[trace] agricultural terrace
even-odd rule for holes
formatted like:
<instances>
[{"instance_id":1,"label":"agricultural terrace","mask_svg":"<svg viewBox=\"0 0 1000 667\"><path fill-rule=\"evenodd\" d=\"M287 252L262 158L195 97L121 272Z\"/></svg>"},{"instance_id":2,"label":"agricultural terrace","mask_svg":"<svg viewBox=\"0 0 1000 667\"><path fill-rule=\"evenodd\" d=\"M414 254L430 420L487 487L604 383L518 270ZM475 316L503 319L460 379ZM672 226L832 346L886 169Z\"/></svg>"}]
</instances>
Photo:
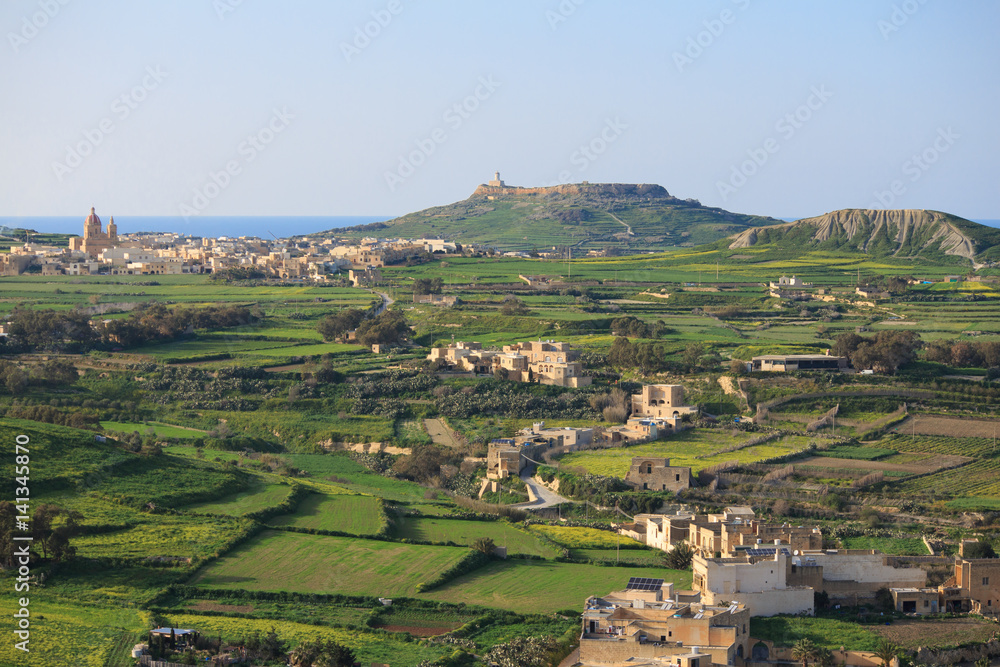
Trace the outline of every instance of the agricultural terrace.
<instances>
[{"instance_id":1,"label":"agricultural terrace","mask_svg":"<svg viewBox=\"0 0 1000 667\"><path fill-rule=\"evenodd\" d=\"M692 572L671 570L660 567L603 567L595 565L528 560L508 560L494 563L456 579L418 597L457 604L462 602L521 612L546 612L566 610L577 613L583 602L591 595L606 593L621 587L633 576L664 578L680 589L690 589Z\"/></svg>"},{"instance_id":2,"label":"agricultural terrace","mask_svg":"<svg viewBox=\"0 0 1000 667\"><path fill-rule=\"evenodd\" d=\"M696 429L683 431L664 440L630 446L572 452L559 458L560 469L581 468L592 474L624 478L629 469L632 457L667 457L674 466L690 466L695 473L704 468L730 461L752 463L786 456L805 449L815 439L800 435L785 435L775 440L733 451L727 451L760 436L752 433L734 432L724 428L714 429Z\"/></svg>"},{"instance_id":3,"label":"agricultural terrace","mask_svg":"<svg viewBox=\"0 0 1000 667\"><path fill-rule=\"evenodd\" d=\"M451 542L470 547L478 538L491 538L497 546L506 547L509 554L525 554L549 558L559 555L558 550L535 537L521 528L510 524L505 521L471 521L447 518L402 516L396 519L393 536L404 540L430 542Z\"/></svg>"},{"instance_id":4,"label":"agricultural terrace","mask_svg":"<svg viewBox=\"0 0 1000 667\"><path fill-rule=\"evenodd\" d=\"M313 493L300 502L293 513L272 518L267 521L270 525L343 532L361 535L371 535L377 533L383 528L385 521L379 499L372 496L338 494L334 495Z\"/></svg>"},{"instance_id":5,"label":"agricultural terrace","mask_svg":"<svg viewBox=\"0 0 1000 667\"><path fill-rule=\"evenodd\" d=\"M417 584L433 580L454 565L469 552L467 548L414 545L380 541L273 531L265 531L207 566L192 579L191 583L200 587L311 593L337 593L353 595L396 596L415 596Z\"/></svg>"},{"instance_id":6,"label":"agricultural terrace","mask_svg":"<svg viewBox=\"0 0 1000 667\"><path fill-rule=\"evenodd\" d=\"M380 662L407 667L415 667L425 660L434 660L452 653L454 648L440 645L424 645L407 640L405 636L376 631L326 627L319 625L269 619L236 618L178 613L169 613L165 621L172 627L199 628L205 635L222 636L224 641L234 641L258 631L262 636L274 629L280 638L294 644L318 639L331 640L351 648L359 659L365 662Z\"/></svg>"},{"instance_id":7,"label":"agricultural terrace","mask_svg":"<svg viewBox=\"0 0 1000 667\"><path fill-rule=\"evenodd\" d=\"M291 493L292 487L287 484L267 483L260 481L255 481L248 489L213 501L189 505L184 508L189 511L205 514L220 514L238 516L254 512L281 504Z\"/></svg>"}]
</instances>

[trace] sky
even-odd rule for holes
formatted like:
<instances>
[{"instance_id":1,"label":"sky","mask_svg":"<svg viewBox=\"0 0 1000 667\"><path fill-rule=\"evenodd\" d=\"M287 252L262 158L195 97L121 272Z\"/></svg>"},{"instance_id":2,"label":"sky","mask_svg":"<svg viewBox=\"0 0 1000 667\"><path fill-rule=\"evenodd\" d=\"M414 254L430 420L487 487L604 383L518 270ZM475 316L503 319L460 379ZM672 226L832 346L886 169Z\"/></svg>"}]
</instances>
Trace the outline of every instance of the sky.
<instances>
[{"instance_id":1,"label":"sky","mask_svg":"<svg viewBox=\"0 0 1000 667\"><path fill-rule=\"evenodd\" d=\"M342 2L311 0L5 0L0 6L0 155L0 216L85 216L91 206L121 222L126 216L392 216L463 199L498 170L509 185L533 186L582 182L658 183L674 195L739 212L795 219L843 208L929 208L973 219L1000 219L1000 125L996 122L1000 97L1000 3L984 0L708 0L704 2L564 0L485 2L386 0Z\"/></svg>"}]
</instances>

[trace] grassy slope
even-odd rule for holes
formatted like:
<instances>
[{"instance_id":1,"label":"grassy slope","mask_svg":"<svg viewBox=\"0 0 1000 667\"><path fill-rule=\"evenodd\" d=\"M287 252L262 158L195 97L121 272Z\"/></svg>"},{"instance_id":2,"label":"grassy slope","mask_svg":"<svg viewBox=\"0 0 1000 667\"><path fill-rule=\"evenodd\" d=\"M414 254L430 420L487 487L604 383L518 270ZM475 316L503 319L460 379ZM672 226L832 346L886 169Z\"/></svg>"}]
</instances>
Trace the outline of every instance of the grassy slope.
<instances>
[{"instance_id":1,"label":"grassy slope","mask_svg":"<svg viewBox=\"0 0 1000 667\"><path fill-rule=\"evenodd\" d=\"M634 576L663 578L674 583L678 589L688 589L691 584L691 572L670 570L662 568L606 567L592 565L546 561L525 561L509 560L491 564L481 569L458 578L442 587L418 596L439 601L482 605L522 612L546 612L566 609L577 612L587 597L623 588L629 578Z\"/></svg>"},{"instance_id":2,"label":"grassy slope","mask_svg":"<svg viewBox=\"0 0 1000 667\"><path fill-rule=\"evenodd\" d=\"M358 595L413 596L417 584L434 579L469 552L465 548L410 545L376 541L272 531L266 531L209 565L197 574L191 583L204 587L312 593L338 593Z\"/></svg>"},{"instance_id":3,"label":"grassy slope","mask_svg":"<svg viewBox=\"0 0 1000 667\"><path fill-rule=\"evenodd\" d=\"M286 525L305 528L346 532L361 535L369 535L378 532L382 524L381 516L377 499L371 496L313 494L300 503L294 514L279 516L267 521L272 525L282 526Z\"/></svg>"}]
</instances>

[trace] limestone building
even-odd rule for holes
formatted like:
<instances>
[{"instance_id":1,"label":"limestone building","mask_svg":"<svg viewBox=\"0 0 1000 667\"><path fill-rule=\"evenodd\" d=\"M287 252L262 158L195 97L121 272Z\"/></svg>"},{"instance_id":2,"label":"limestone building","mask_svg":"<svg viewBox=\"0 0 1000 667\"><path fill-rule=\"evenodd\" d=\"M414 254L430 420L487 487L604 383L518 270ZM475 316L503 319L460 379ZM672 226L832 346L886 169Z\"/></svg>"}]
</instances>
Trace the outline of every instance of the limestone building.
<instances>
[{"instance_id":1,"label":"limestone building","mask_svg":"<svg viewBox=\"0 0 1000 667\"><path fill-rule=\"evenodd\" d=\"M104 251L116 247L118 242L117 228L112 216L109 220L106 231L103 230L101 221L92 206L90 214L85 220L83 237L75 237L70 239L70 251L85 252L95 259Z\"/></svg>"},{"instance_id":2,"label":"limestone building","mask_svg":"<svg viewBox=\"0 0 1000 667\"><path fill-rule=\"evenodd\" d=\"M690 467L670 466L668 458L656 457L633 457L631 466L624 481L636 490L677 491L689 488L693 485L693 479Z\"/></svg>"},{"instance_id":3,"label":"limestone building","mask_svg":"<svg viewBox=\"0 0 1000 667\"><path fill-rule=\"evenodd\" d=\"M669 658L670 664L735 665L749 654L749 631L750 613L745 605L735 602L717 606L689 601L689 596L673 592L673 585L662 580L632 578L624 591L616 591L602 597L590 597L585 604L579 656L580 664L624 667L628 665L647 664L644 660ZM692 658L691 653L699 655L702 662L685 662L684 657Z\"/></svg>"}]
</instances>

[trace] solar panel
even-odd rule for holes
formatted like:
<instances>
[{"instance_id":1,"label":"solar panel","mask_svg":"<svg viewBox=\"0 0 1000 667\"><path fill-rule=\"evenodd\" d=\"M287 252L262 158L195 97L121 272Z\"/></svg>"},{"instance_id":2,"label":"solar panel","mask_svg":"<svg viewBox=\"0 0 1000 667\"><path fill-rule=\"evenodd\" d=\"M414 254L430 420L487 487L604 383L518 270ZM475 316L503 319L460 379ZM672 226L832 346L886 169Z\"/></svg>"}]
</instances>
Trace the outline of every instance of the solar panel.
<instances>
[{"instance_id":1,"label":"solar panel","mask_svg":"<svg viewBox=\"0 0 1000 667\"><path fill-rule=\"evenodd\" d=\"M752 548L745 551L747 555L755 557L766 556L774 556L778 550L786 555L790 553L787 548L782 548L778 549L774 548Z\"/></svg>"},{"instance_id":2,"label":"solar panel","mask_svg":"<svg viewBox=\"0 0 1000 667\"><path fill-rule=\"evenodd\" d=\"M755 548L746 550L746 553L750 556L756 557L765 556L773 556L775 553L775 549L771 548L770 549L764 548Z\"/></svg>"},{"instance_id":3,"label":"solar panel","mask_svg":"<svg viewBox=\"0 0 1000 667\"><path fill-rule=\"evenodd\" d=\"M637 577L631 577L626 587L626 590L653 591L660 590L665 580L660 579Z\"/></svg>"}]
</instances>

